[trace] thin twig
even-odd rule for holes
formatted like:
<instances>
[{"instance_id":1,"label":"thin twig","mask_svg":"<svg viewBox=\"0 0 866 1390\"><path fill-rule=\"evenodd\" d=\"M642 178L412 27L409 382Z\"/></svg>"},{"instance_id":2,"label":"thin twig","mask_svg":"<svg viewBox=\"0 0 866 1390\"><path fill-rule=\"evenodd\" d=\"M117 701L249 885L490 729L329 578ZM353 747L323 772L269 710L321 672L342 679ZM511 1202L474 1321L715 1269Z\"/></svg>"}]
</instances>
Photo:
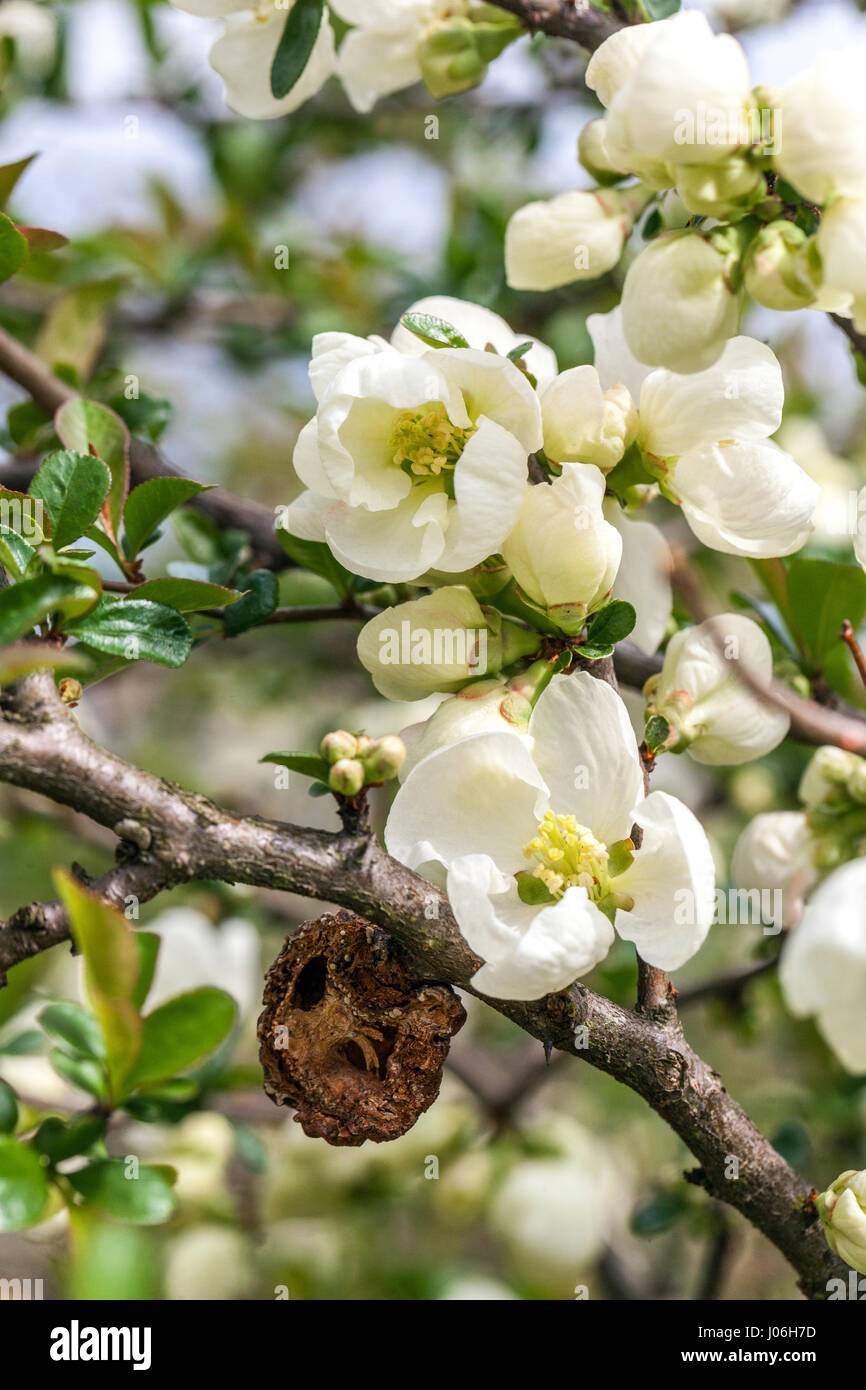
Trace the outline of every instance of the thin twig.
<instances>
[{"instance_id":1,"label":"thin twig","mask_svg":"<svg viewBox=\"0 0 866 1390\"><path fill-rule=\"evenodd\" d=\"M866 659L856 637L852 624L846 619L842 625L840 636L851 652L863 685L866 690Z\"/></svg>"}]
</instances>

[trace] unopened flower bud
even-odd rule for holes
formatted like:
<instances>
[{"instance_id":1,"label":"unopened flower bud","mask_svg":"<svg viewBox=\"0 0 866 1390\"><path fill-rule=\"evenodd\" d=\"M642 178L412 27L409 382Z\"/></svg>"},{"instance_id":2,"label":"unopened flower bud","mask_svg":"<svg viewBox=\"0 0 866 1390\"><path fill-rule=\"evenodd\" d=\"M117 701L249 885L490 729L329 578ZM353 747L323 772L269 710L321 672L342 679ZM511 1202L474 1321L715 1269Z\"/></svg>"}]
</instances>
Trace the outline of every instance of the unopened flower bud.
<instances>
[{"instance_id":1,"label":"unopened flower bud","mask_svg":"<svg viewBox=\"0 0 866 1390\"><path fill-rule=\"evenodd\" d=\"M320 753L329 763L334 764L342 760L355 758L358 748L358 741L356 736L344 730L338 730L327 733L320 744Z\"/></svg>"},{"instance_id":2,"label":"unopened flower bud","mask_svg":"<svg viewBox=\"0 0 866 1390\"><path fill-rule=\"evenodd\" d=\"M858 759L858 764L849 778L847 784L847 790L852 799L861 804L866 804L866 762Z\"/></svg>"},{"instance_id":3,"label":"unopened flower bud","mask_svg":"<svg viewBox=\"0 0 866 1390\"><path fill-rule=\"evenodd\" d=\"M379 693L392 700L417 700L435 692L452 693L466 684L502 669L503 655L500 614L481 607L472 593L462 585L448 585L420 598L383 610L367 623L359 635L357 647L359 659L370 674Z\"/></svg>"},{"instance_id":4,"label":"unopened flower bud","mask_svg":"<svg viewBox=\"0 0 866 1390\"><path fill-rule=\"evenodd\" d=\"M684 204L693 214L722 219L736 212L742 213L755 203L765 191L766 186L762 171L742 155L734 155L721 164L679 166L677 172L676 189Z\"/></svg>"},{"instance_id":5,"label":"unopened flower bud","mask_svg":"<svg viewBox=\"0 0 866 1390\"><path fill-rule=\"evenodd\" d=\"M798 793L801 801L810 807L819 805L835 794L836 798L862 763L855 754L834 746L821 746L811 758L801 778Z\"/></svg>"},{"instance_id":6,"label":"unopened flower bud","mask_svg":"<svg viewBox=\"0 0 866 1390\"><path fill-rule=\"evenodd\" d=\"M622 326L630 351L645 365L664 367L674 372L691 373L708 368L714 363L737 328L738 298L732 287L730 259L704 236L690 229L660 234L639 254L627 272L622 295Z\"/></svg>"},{"instance_id":7,"label":"unopened flower bud","mask_svg":"<svg viewBox=\"0 0 866 1390\"><path fill-rule=\"evenodd\" d=\"M396 776L406 758L406 746L397 735L387 735L374 741L364 758L364 765L370 782L383 782Z\"/></svg>"},{"instance_id":8,"label":"unopened flower bud","mask_svg":"<svg viewBox=\"0 0 866 1390\"><path fill-rule=\"evenodd\" d=\"M357 795L363 787L365 782L365 770L362 764L357 760L344 758L335 763L330 771L328 782L330 789L337 794L350 797Z\"/></svg>"},{"instance_id":9,"label":"unopened flower bud","mask_svg":"<svg viewBox=\"0 0 866 1390\"><path fill-rule=\"evenodd\" d=\"M816 238L810 238L795 223L782 219L764 227L758 232L750 246L744 262L744 281L747 290L756 301L770 308L781 310L793 310L814 305L820 282L820 259Z\"/></svg>"},{"instance_id":10,"label":"unopened flower bud","mask_svg":"<svg viewBox=\"0 0 866 1390\"><path fill-rule=\"evenodd\" d=\"M589 121L582 127L578 140L578 158L584 169L601 185L616 183L625 177L623 171L615 168L610 161L605 142L605 121L601 118Z\"/></svg>"},{"instance_id":11,"label":"unopened flower bud","mask_svg":"<svg viewBox=\"0 0 866 1390\"><path fill-rule=\"evenodd\" d=\"M817 1198L816 1204L828 1244L837 1255L858 1272L866 1274L866 1170L848 1170L839 1176L831 1186Z\"/></svg>"},{"instance_id":12,"label":"unopened flower bud","mask_svg":"<svg viewBox=\"0 0 866 1390\"><path fill-rule=\"evenodd\" d=\"M617 264L635 218L646 204L650 194L639 185L625 190L606 189L570 191L550 199L528 203L517 211L508 223L505 245L506 279L512 288L530 290L549 290L577 281L597 278Z\"/></svg>"},{"instance_id":13,"label":"unopened flower bud","mask_svg":"<svg viewBox=\"0 0 866 1390\"><path fill-rule=\"evenodd\" d=\"M441 98L468 90L481 82L486 74L489 63L503 51L505 47L521 35L522 28L514 17L486 5L464 16L452 15L428 28L418 47L417 55L423 79L432 96Z\"/></svg>"},{"instance_id":14,"label":"unopened flower bud","mask_svg":"<svg viewBox=\"0 0 866 1390\"><path fill-rule=\"evenodd\" d=\"M70 677L65 677L58 683L58 694L61 701L67 705L74 705L82 698L83 692L83 688L79 681Z\"/></svg>"},{"instance_id":15,"label":"unopened flower bud","mask_svg":"<svg viewBox=\"0 0 866 1390\"><path fill-rule=\"evenodd\" d=\"M593 464L606 473L616 465L636 436L638 425L637 411L628 389L621 382L603 392L597 369L587 364L564 371L545 389L541 398L545 453L549 459L557 461L576 461Z\"/></svg>"}]
</instances>

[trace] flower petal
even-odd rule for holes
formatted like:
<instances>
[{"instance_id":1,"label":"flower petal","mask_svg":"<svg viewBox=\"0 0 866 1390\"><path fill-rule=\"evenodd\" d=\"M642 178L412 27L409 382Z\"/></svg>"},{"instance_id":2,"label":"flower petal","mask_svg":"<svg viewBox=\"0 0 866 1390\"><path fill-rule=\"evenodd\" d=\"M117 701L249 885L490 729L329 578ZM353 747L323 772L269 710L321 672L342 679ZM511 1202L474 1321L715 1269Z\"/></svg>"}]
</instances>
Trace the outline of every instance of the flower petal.
<instances>
[{"instance_id":1,"label":"flower petal","mask_svg":"<svg viewBox=\"0 0 866 1390\"><path fill-rule=\"evenodd\" d=\"M774 433L781 423L784 395L781 367L771 349L755 339L743 336L729 339L718 361L704 371L684 375L662 370L652 371L643 384L640 396L640 439L647 451L661 458L680 455L697 446L733 440L744 442L761 440Z\"/></svg>"},{"instance_id":2,"label":"flower petal","mask_svg":"<svg viewBox=\"0 0 866 1390\"><path fill-rule=\"evenodd\" d=\"M418 763L404 782L392 805L385 831L385 843L390 854L414 870L434 861L448 866L466 854L486 855L506 875L525 868L523 849L534 834L547 803L547 789L523 739L515 733L480 733L435 751Z\"/></svg>"},{"instance_id":3,"label":"flower petal","mask_svg":"<svg viewBox=\"0 0 866 1390\"><path fill-rule=\"evenodd\" d=\"M337 58L337 72L355 111L368 113L379 98L410 86L421 80L421 70L417 55L419 36L419 29L389 33L358 28L349 32L341 44Z\"/></svg>"},{"instance_id":4,"label":"flower petal","mask_svg":"<svg viewBox=\"0 0 866 1390\"><path fill-rule=\"evenodd\" d=\"M352 572L368 578L391 582L409 582L436 565L444 545L448 500L443 493L422 496L422 489L415 489L397 506L388 510L372 512L363 507L350 507L341 502L332 505L324 518L327 541L336 558Z\"/></svg>"},{"instance_id":5,"label":"flower petal","mask_svg":"<svg viewBox=\"0 0 866 1390\"><path fill-rule=\"evenodd\" d=\"M449 509L449 525L444 549L437 563L437 568L447 572L460 572L468 569L497 552L517 521L528 483L526 450L509 431L494 421L481 417L477 431L469 440L457 462L454 472L455 505Z\"/></svg>"},{"instance_id":6,"label":"flower petal","mask_svg":"<svg viewBox=\"0 0 866 1390\"><path fill-rule=\"evenodd\" d=\"M500 355L505 356L516 347L527 341L533 344L524 357L527 368L536 377L540 390L557 375L557 361L552 349L527 334L516 334L505 320L487 308L451 296L430 296L413 303L406 313L427 314L441 319L457 330L472 347L484 350L489 343ZM392 334L391 343L402 352L418 357L429 350L419 337L399 323Z\"/></svg>"},{"instance_id":7,"label":"flower petal","mask_svg":"<svg viewBox=\"0 0 866 1390\"><path fill-rule=\"evenodd\" d=\"M585 888L572 888L556 903L542 908L521 903L515 880L501 874L486 855L467 855L456 860L448 870L447 891L454 915L469 946L486 960L472 979L473 986L492 998L532 1000L563 989L606 957L615 937L610 922L587 897Z\"/></svg>"},{"instance_id":8,"label":"flower petal","mask_svg":"<svg viewBox=\"0 0 866 1390\"><path fill-rule=\"evenodd\" d=\"M633 808L643 795L644 779L635 736L623 701L607 683L583 671L574 675L556 675L539 699L530 721L530 734L534 740L534 761L550 792L551 806L557 814L574 814L579 823L591 829L599 840L608 844L628 836L634 817Z\"/></svg>"},{"instance_id":9,"label":"flower petal","mask_svg":"<svg viewBox=\"0 0 866 1390\"><path fill-rule=\"evenodd\" d=\"M724 553L754 557L787 556L800 548L810 536L812 515L820 498L820 487L783 451L770 441L758 444L734 443L724 446L704 446L687 451L677 462L671 481L691 529L702 543Z\"/></svg>"},{"instance_id":10,"label":"flower petal","mask_svg":"<svg viewBox=\"0 0 866 1390\"><path fill-rule=\"evenodd\" d=\"M615 890L635 899L632 911L617 910L615 926L621 937L634 943L640 955L648 964L664 970L678 969L698 951L711 926L715 908L715 869L707 836L694 814L681 802L665 792L654 791L636 808L633 818L643 830L643 840L631 866L613 881Z\"/></svg>"},{"instance_id":11,"label":"flower petal","mask_svg":"<svg viewBox=\"0 0 866 1390\"><path fill-rule=\"evenodd\" d=\"M510 432L524 448L526 455L541 448L543 443L541 411L538 395L523 372L505 357L478 349L432 349L426 354L425 361L435 365L452 387L461 393L471 417L476 421L483 416L490 418Z\"/></svg>"},{"instance_id":12,"label":"flower petal","mask_svg":"<svg viewBox=\"0 0 866 1390\"><path fill-rule=\"evenodd\" d=\"M602 387L606 390L620 383L628 389L634 401L639 400L643 382L653 369L637 360L629 348L624 335L621 306L617 307L606 314L593 314L586 317L587 328L594 346L594 359Z\"/></svg>"},{"instance_id":13,"label":"flower petal","mask_svg":"<svg viewBox=\"0 0 866 1390\"><path fill-rule=\"evenodd\" d=\"M270 69L286 22L287 10L273 8L262 16L243 14L230 16L224 33L210 49L210 63L225 82L227 104L240 115L254 119L269 119L294 111L315 94L333 72L335 59L333 31L325 8L318 37L303 73L287 95L279 100L272 95L270 87Z\"/></svg>"},{"instance_id":14,"label":"flower petal","mask_svg":"<svg viewBox=\"0 0 866 1390\"><path fill-rule=\"evenodd\" d=\"M636 623L629 639L648 655L656 652L664 636L672 611L672 592L670 576L672 565L671 552L662 532L652 523L630 518L613 498L607 498L604 504L604 516L620 533L623 543L621 560L611 597L631 602L636 612Z\"/></svg>"}]
</instances>

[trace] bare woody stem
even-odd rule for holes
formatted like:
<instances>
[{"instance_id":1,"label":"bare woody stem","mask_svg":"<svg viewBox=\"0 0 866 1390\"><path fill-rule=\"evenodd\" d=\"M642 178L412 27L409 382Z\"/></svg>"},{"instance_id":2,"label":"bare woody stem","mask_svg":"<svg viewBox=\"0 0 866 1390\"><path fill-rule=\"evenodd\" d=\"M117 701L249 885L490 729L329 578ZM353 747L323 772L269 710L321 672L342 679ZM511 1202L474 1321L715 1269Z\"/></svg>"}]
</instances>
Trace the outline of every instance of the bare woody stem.
<instances>
[{"instance_id":1,"label":"bare woody stem","mask_svg":"<svg viewBox=\"0 0 866 1390\"><path fill-rule=\"evenodd\" d=\"M625 20L603 12L587 0L491 0L494 5L518 17L530 30L572 40L592 51L625 24Z\"/></svg>"},{"instance_id":2,"label":"bare woody stem","mask_svg":"<svg viewBox=\"0 0 866 1390\"><path fill-rule=\"evenodd\" d=\"M91 887L117 904L132 892L143 902L170 885L195 880L238 882L293 892L347 906L391 933L411 954L421 977L466 987L480 964L461 935L443 893L389 857L363 828L330 833L235 814L133 766L89 740L57 696L51 675L38 672L3 694L0 711L0 779L78 810L119 836L119 865ZM737 1209L772 1241L793 1265L807 1297L825 1297L828 1278L846 1276L846 1268L833 1256L805 1205L809 1188L727 1094L714 1070L690 1049L677 1022L661 1023L627 1010L577 984L565 993L530 1002L486 1001L546 1046L583 1059L639 1093L682 1139L701 1166L693 1177L714 1196ZM68 937L68 925L57 903L28 907L0 929L0 971Z\"/></svg>"}]
</instances>

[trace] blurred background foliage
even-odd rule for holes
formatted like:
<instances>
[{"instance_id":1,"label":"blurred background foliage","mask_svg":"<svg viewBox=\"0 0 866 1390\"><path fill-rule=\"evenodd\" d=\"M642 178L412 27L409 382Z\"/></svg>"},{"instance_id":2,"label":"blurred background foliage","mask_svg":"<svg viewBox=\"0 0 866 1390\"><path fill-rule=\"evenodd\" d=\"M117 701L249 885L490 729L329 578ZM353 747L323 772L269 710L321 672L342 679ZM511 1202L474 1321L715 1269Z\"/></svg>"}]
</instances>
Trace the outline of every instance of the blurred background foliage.
<instances>
[{"instance_id":1,"label":"blurred background foliage","mask_svg":"<svg viewBox=\"0 0 866 1390\"><path fill-rule=\"evenodd\" d=\"M579 53L567 44L528 38L506 53L477 92L437 105L419 88L380 104L368 118L353 113L334 82L295 116L265 124L233 118L205 56L217 27L147 0L80 0L66 4L0 4L0 164L36 153L10 203L18 220L63 232L69 247L33 260L0 294L0 323L32 345L60 335L74 382L119 405L130 373L141 390L123 413L187 472L277 507L297 493L291 447L313 404L305 372L312 334L327 329L386 334L411 301L434 291L481 302L553 345L563 368L590 359L585 316L614 306L625 264L603 281L537 297L505 287L501 249L506 218L522 201L588 182L576 163L576 135L592 109ZM161 1229L137 1229L94 1214L56 1215L28 1234L0 1236L0 1277L41 1277L48 1297L117 1298L488 1299L794 1297L794 1277L773 1247L682 1179L692 1162L682 1145L642 1101L601 1074L562 1059L546 1067L539 1047L473 1000L437 1105L398 1143L340 1151L308 1138L260 1092L254 1037L262 974L288 931L320 908L290 896L203 886L176 892L143 910L142 921L163 934L163 994L214 982L236 994L243 1019L228 1049L202 1069L187 1101L109 1130L108 1151L175 1165L179 1212ZM242 810L334 827L331 799L311 800L300 777L283 790L258 759L272 747L312 747L335 724L379 735L422 717L431 706L394 707L379 699L354 657L354 623L265 628L199 649L181 672L140 665L89 691L78 713L85 730L124 756ZM688 995L695 985L775 953L778 942L754 926L720 926L677 979L688 1035L763 1130L821 1188L842 1169L866 1166L866 1084L845 1075L815 1031L785 1014L772 970L744 987ZM752 313L746 330L771 341L786 369L787 406L781 441L824 486L825 512L809 554L851 560L835 508L866 480L864 398L845 339L822 315ZM51 867L79 861L91 875L108 868L114 838L26 793L0 789L0 917L52 893ZM63 948L15 968L0 998L0 1070L35 1116L86 1108L87 1098L51 1070L33 1019L46 1001L79 997L77 964ZM745 769L706 770L684 758L662 760L654 783L683 797L709 830L723 887L736 834L760 810L793 806L806 751L789 744ZM866 30L854 4L736 0L714 13L739 31L758 81L779 82L805 64L818 45L843 45ZM2 383L4 471L39 449L45 420ZM694 559L708 604L730 606L732 594L759 592L745 563L707 551ZM634 952L621 942L588 983L626 1005L634 999ZM326 581L293 572L280 577L282 603L328 600ZM856 699L844 651L826 671L831 684ZM160 565L186 558L175 533L150 553ZM666 509L657 519L687 549L689 532Z\"/></svg>"}]
</instances>

